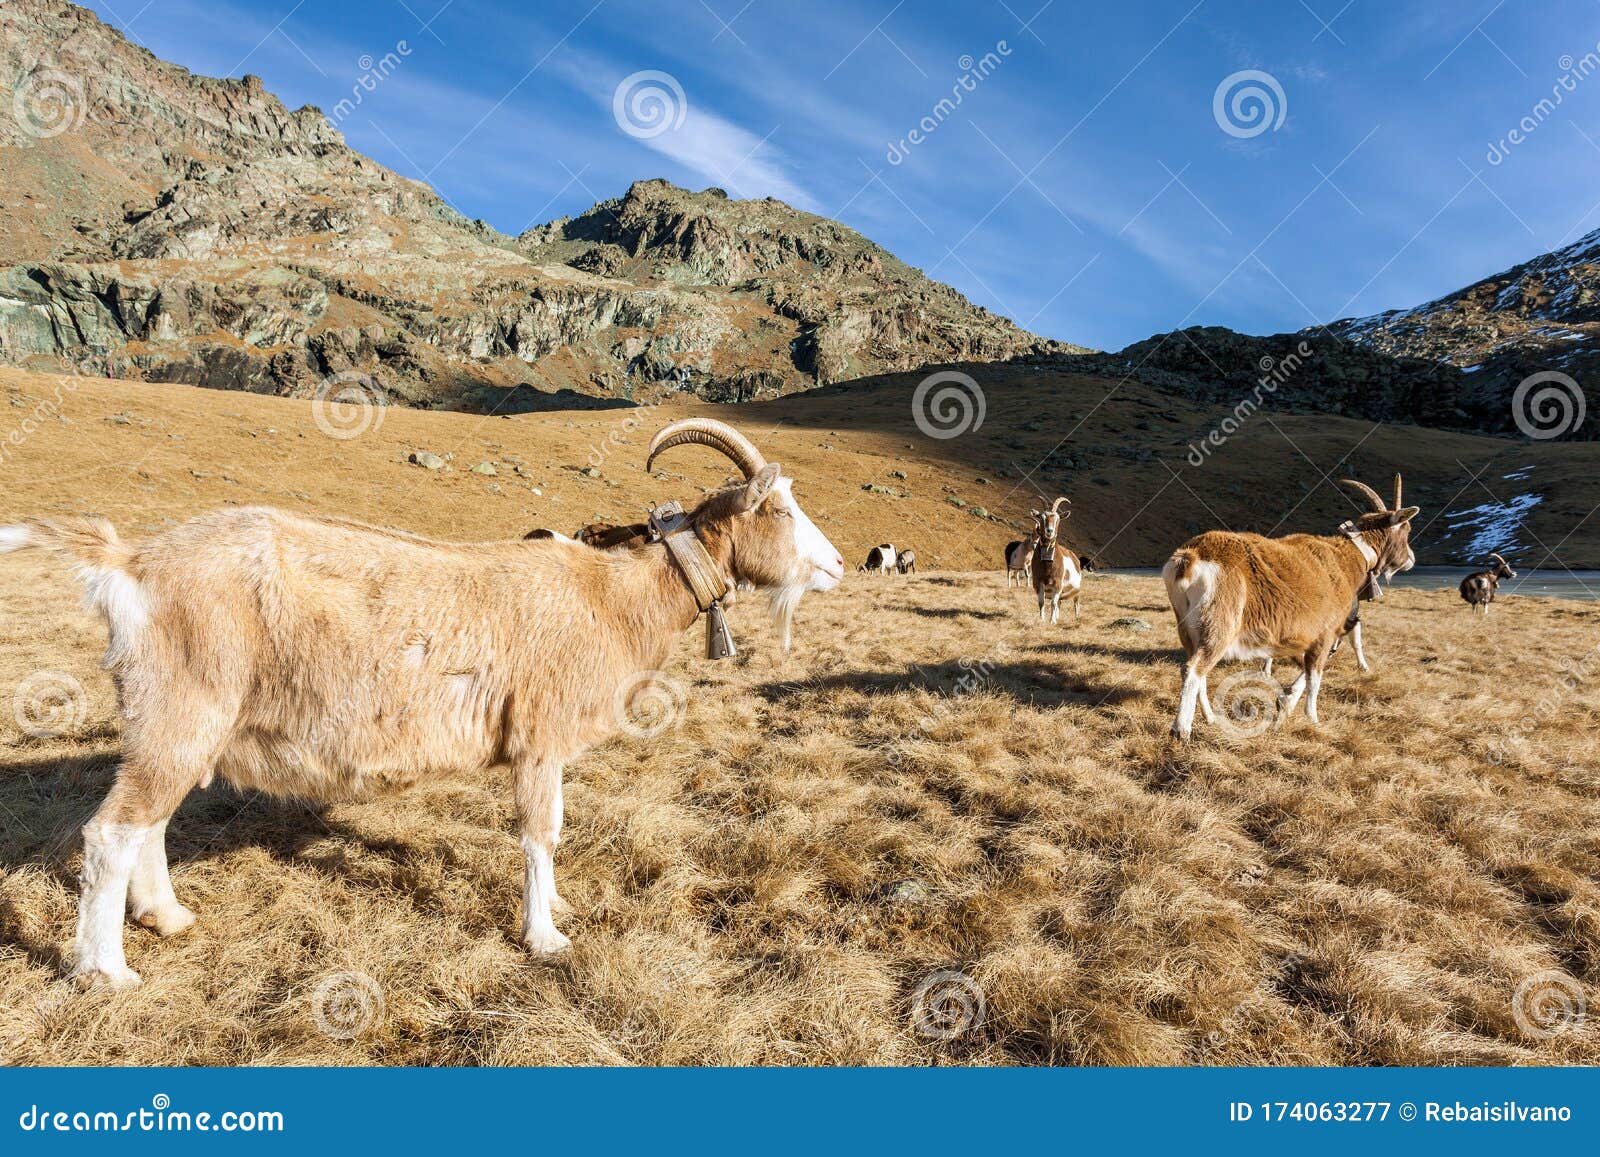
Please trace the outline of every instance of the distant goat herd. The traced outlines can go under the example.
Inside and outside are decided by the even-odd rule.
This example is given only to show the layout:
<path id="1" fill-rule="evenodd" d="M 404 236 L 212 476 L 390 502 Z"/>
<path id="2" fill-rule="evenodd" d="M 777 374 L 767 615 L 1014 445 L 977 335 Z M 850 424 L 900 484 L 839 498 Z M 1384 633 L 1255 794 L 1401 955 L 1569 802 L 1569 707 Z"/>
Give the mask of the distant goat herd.
<path id="1" fill-rule="evenodd" d="M 637 524 L 591 524 L 570 536 L 538 529 L 521 541 L 449 544 L 341 520 L 256 507 L 215 511 L 134 545 L 100 518 L 37 519 L 0 529 L 0 552 L 37 547 L 71 556 L 89 608 L 103 616 L 110 637 L 104 663 L 117 687 L 125 747 L 114 785 L 86 828 L 73 974 L 87 980 L 137 984 L 123 950 L 123 915 L 164 936 L 182 932 L 196 917 L 174 896 L 165 849 L 166 822 L 190 791 L 219 777 L 241 788 L 326 801 L 404 786 L 459 770 L 510 766 L 525 866 L 523 941 L 535 955 L 564 949 L 553 863 L 563 819 L 562 768 L 619 727 L 617 699 L 629 683 L 664 664 L 676 638 L 705 612 L 714 624 L 738 589 L 766 590 L 785 651 L 795 608 L 806 591 L 831 591 L 845 578 L 845 560 L 796 502 L 790 479 L 738 431 L 719 421 L 695 418 L 669 423 L 650 442 L 645 469 L 673 446 L 700 445 L 729 460 L 740 476 L 687 511 L 668 503 Z M 1198 534 L 1173 553 L 1161 571 L 1186 657 L 1173 735 L 1187 740 L 1197 711 L 1212 722 L 1206 678 L 1219 662 L 1294 657 L 1302 670 L 1279 700 L 1284 718 L 1301 702 L 1315 724 L 1323 667 L 1347 634 L 1363 669 L 1359 609 L 1392 576 L 1415 565 L 1408 532 L 1419 508 L 1405 505 L 1397 474 L 1391 503 L 1362 483 L 1346 480 L 1366 509 L 1331 535 L 1272 537 L 1221 531 Z M 1067 497 L 1033 511 L 1030 535 L 1005 547 L 1006 584 L 1032 583 L 1040 620 L 1057 623 L 1063 598 L 1080 618 L 1084 572 L 1092 566 L 1060 537 Z M 1494 567 L 1462 581 L 1461 597 L 1484 613 L 1513 569 L 1496 554 Z M 870 549 L 858 572 L 915 574 L 916 552 L 884 543 Z"/>

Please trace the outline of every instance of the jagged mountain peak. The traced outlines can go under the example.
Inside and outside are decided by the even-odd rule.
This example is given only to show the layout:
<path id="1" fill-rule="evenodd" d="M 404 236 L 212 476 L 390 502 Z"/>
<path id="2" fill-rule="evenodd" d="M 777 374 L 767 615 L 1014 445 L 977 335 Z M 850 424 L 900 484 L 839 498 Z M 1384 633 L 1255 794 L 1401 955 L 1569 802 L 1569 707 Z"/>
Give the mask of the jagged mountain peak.
<path id="1" fill-rule="evenodd" d="M 455 212 L 433 190 L 355 152 L 314 106 L 289 111 L 257 77 L 219 81 L 159 60 L 86 11 L 60 0 L 10 0 L 0 7 L 0 101 L 56 119 L 42 126 L 19 122 L 0 143 L 0 361 L 291 394 L 312 394 L 331 373 L 365 373 L 398 401 L 469 408 L 546 406 L 552 399 L 650 400 L 686 390 L 717 401 L 773 396 L 848 377 L 954 361 L 988 361 L 1071 347 L 1041 340 L 912 269 L 849 227 L 770 199 L 737 200 L 714 188 L 693 193 L 660 179 L 636 182 L 621 196 L 513 239 Z"/>

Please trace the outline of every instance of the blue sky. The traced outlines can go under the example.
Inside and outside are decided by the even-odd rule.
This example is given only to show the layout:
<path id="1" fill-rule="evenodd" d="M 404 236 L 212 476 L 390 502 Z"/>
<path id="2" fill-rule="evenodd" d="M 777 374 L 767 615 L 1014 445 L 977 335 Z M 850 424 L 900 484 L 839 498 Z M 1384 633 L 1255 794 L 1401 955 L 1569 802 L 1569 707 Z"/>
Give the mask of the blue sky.
<path id="1" fill-rule="evenodd" d="M 291 106 L 335 108 L 388 53 L 399 63 L 338 122 L 352 146 L 436 188 L 457 208 L 511 233 L 622 193 L 633 180 L 657 175 L 694 189 L 719 184 L 737 196 L 776 196 L 843 221 L 983 305 L 1045 335 L 1110 349 L 1183 324 L 1218 324 L 1262 334 L 1423 301 L 1600 227 L 1600 71 L 1577 77 L 1600 57 L 1600 6 L 1590 0 L 1520 5 L 1490 0 L 1304 0 L 1099 4 L 1038 0 L 837 3 L 832 0 L 612 0 L 519 4 L 482 0 L 119 0 L 89 6 L 158 55 L 210 76 L 256 73 Z M 618 85 L 639 72 L 666 73 L 667 124 L 635 119 L 629 134 L 613 112 Z M 926 117 L 934 127 L 916 144 L 907 135 Z M 1518 144 L 1507 138 L 1525 117 L 1533 127 Z M 1559 88 L 1559 106 L 1536 108 Z"/>

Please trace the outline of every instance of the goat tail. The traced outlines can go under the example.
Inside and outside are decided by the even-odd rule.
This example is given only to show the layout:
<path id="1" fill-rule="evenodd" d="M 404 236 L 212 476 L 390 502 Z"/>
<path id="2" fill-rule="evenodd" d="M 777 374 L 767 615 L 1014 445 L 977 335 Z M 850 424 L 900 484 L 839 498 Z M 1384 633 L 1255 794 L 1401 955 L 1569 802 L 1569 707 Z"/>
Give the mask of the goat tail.
<path id="1" fill-rule="evenodd" d="M 117 666 L 135 645 L 149 621 L 149 600 L 146 590 L 129 570 L 136 550 L 122 540 L 108 520 L 99 517 L 73 517 L 56 520 L 32 519 L 19 524 L 0 526 L 0 554 L 26 549 L 43 549 L 72 557 L 76 576 L 83 585 L 83 604 L 86 610 L 99 613 L 107 624 L 110 643 L 103 662 L 107 668 Z"/>
<path id="2" fill-rule="evenodd" d="M 1189 580 L 1191 568 L 1199 559 L 1197 552 L 1185 546 L 1175 551 L 1163 567 L 1163 577 L 1169 587 L 1176 585 L 1186 585 Z"/>
<path id="3" fill-rule="evenodd" d="M 133 556 L 133 549 L 123 542 L 110 522 L 102 517 L 73 517 L 58 520 L 31 519 L 19 524 L 0 526 L 0 553 L 35 548 L 71 555 L 82 567 L 106 571 L 125 571 Z"/>

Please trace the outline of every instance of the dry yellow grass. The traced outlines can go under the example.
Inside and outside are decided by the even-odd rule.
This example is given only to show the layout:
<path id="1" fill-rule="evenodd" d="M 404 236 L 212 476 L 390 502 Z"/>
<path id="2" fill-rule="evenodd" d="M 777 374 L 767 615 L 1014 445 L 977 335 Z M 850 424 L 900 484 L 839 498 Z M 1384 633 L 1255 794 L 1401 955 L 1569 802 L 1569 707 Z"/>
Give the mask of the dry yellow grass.
<path id="1" fill-rule="evenodd" d="M 802 1064 L 1568 1063 L 1600 1061 L 1600 1028 L 1592 1015 L 1547 1039 L 1515 1011 L 1519 985 L 1555 972 L 1593 1009 L 1600 979 L 1600 821 L 1593 742 L 1600 692 L 1572 670 L 1595 672 L 1600 608 L 1546 600 L 1508 599 L 1480 622 L 1450 593 L 1395 592 L 1366 615 L 1371 676 L 1342 651 L 1331 665 L 1320 731 L 1303 721 L 1245 742 L 1203 726 L 1187 748 L 1166 737 L 1178 686 L 1175 634 L 1158 580 L 1090 576 L 1081 625 L 1040 628 L 1028 592 L 1007 590 L 998 573 L 850 580 L 838 594 L 805 601 L 787 661 L 749 600 L 730 615 L 745 651 L 736 662 L 706 664 L 687 635 L 667 673 L 684 690 L 682 719 L 654 738 L 618 737 L 568 769 L 567 826 L 557 865 L 574 950 L 554 962 L 531 962 L 516 944 L 522 868 L 506 781 L 459 777 L 397 798 L 324 810 L 208 789 L 182 807 L 169 833 L 176 890 L 201 923 L 170 942 L 129 926 L 128 959 L 147 981 L 132 993 L 79 992 L 59 980 L 74 921 L 77 827 L 99 800 L 115 764 L 118 730 L 110 684 L 96 664 L 104 640 L 54 562 L 16 555 L 0 562 L 1 688 L 47 669 L 81 680 L 85 715 L 59 739 L 30 738 L 0 709 L 0 1048 L 9 1063 Z M 984 999 L 983 1019 L 947 1040 L 918 1031 L 912 1013 L 918 985 L 944 970 L 966 973 Z M 352 1040 L 321 1032 L 314 1013 L 319 983 L 346 970 L 371 977 L 384 1007 Z M 1520 739 L 1497 743 L 1543 703 L 1554 708 Z M 1535 1017 L 1556 1006 L 1524 998 Z"/>

